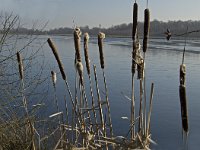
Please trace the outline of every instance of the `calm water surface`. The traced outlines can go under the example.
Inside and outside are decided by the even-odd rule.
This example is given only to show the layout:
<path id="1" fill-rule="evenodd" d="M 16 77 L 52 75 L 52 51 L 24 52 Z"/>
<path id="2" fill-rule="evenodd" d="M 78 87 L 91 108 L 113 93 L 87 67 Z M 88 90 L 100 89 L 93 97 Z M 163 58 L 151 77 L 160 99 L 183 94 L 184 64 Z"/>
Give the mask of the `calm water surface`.
<path id="1" fill-rule="evenodd" d="M 182 58 L 182 52 L 184 44 L 184 40 L 172 40 L 168 42 L 164 39 L 152 39 L 150 42 L 149 49 L 146 54 L 146 77 L 147 99 L 149 99 L 150 87 L 151 83 L 153 82 L 155 86 L 155 90 L 153 102 L 153 108 L 151 124 L 152 139 L 159 144 L 157 145 L 152 145 L 152 149 L 168 150 L 173 149 L 179 150 L 183 149 L 182 134 L 179 93 L 179 68 Z M 115 134 L 124 136 L 127 134 L 129 121 L 120 119 L 124 116 L 130 117 L 130 101 L 125 98 L 124 95 L 131 97 L 131 39 L 127 38 L 106 38 L 104 47 L 105 57 L 105 70 L 109 91 L 109 96 L 111 108 L 113 125 Z M 200 93 L 199 91 L 200 87 L 199 73 L 200 75 L 200 40 L 188 40 L 186 50 L 185 61 L 186 67 L 186 78 L 189 118 L 189 126 L 188 149 L 194 150 L 199 149 L 200 135 L 200 99 L 199 101 Z M 67 74 L 71 89 L 74 89 L 74 49 L 73 38 L 69 36 L 53 36 L 51 37 L 57 46 Z M 97 38 L 91 38 L 89 46 L 89 52 L 91 63 L 97 65 L 98 74 L 101 92 L 104 90 L 102 76 L 102 74 L 99 63 L 99 58 L 97 42 Z M 59 72 L 57 64 L 51 51 L 46 43 L 43 50 L 47 64 L 46 71 L 49 72 L 52 70 Z M 58 77 L 58 85 L 57 96 L 58 94 L 61 100 L 66 94 L 63 83 L 59 74 Z M 139 106 L 139 93 L 138 89 L 139 81 L 136 81 L 136 105 Z M 45 41 L 48 37 L 40 37 L 38 42 Z M 62 107 L 63 102 L 60 102 L 60 107 Z M 86 82 L 87 84 L 87 76 L 85 76 Z M 49 101 L 47 101 L 48 106 Z"/>

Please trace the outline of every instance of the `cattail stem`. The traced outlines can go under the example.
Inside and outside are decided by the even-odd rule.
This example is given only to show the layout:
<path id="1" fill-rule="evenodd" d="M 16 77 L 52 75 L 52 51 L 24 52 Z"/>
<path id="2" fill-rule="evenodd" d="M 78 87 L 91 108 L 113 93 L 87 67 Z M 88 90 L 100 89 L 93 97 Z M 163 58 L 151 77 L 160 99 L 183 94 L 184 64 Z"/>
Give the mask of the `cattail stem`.
<path id="1" fill-rule="evenodd" d="M 144 92 L 144 105 L 143 112 L 144 110 L 143 115 L 144 119 L 143 120 L 144 126 L 143 124 L 144 130 L 144 134 L 146 137 L 146 128 L 147 124 L 146 126 L 147 120 L 146 108 L 147 110 L 146 106 L 146 102 L 147 104 L 146 99 L 146 79 L 145 75 L 146 77 L 145 72 L 145 68 L 144 70 L 144 81 L 143 82 L 144 86 L 143 84 Z M 145 52 L 143 57 L 144 59 L 144 64 L 145 62 Z"/>
<path id="2" fill-rule="evenodd" d="M 154 83 L 152 83 L 151 88 L 150 100 L 149 109 L 148 117 L 147 124 L 147 132 L 146 130 L 147 137 L 150 133 L 150 124 L 152 109 L 152 105 L 154 90 Z"/>
<path id="3" fill-rule="evenodd" d="M 98 132 L 98 126 L 97 115 L 95 109 L 95 101 L 92 87 L 92 82 L 91 77 L 92 76 L 88 75 L 89 77 L 90 91 L 90 92 L 92 99 L 92 108 L 95 121 L 96 129 L 97 134 Z"/>
<path id="4" fill-rule="evenodd" d="M 108 119 L 109 123 L 110 133 L 111 137 L 113 137 L 113 131 L 112 124 L 111 115 L 110 106 L 108 98 L 108 90 L 106 81 L 105 72 L 103 68 L 103 74 L 104 82 L 106 97 L 106 102 L 108 110 Z"/>
<path id="5" fill-rule="evenodd" d="M 66 79 L 65 82 L 66 88 L 70 97 L 70 98 L 74 112 L 77 117 L 78 120 L 80 125 L 85 121 L 83 119 L 82 121 L 82 116 L 80 112 L 80 110 L 76 110 L 76 108 L 75 103 L 74 103 L 72 94 L 70 90 L 69 84 L 68 83 Z"/>
<path id="6" fill-rule="evenodd" d="M 131 100 L 131 139 L 133 140 L 135 137 L 135 122 L 134 124 L 135 120 L 135 97 L 134 92 L 135 94 L 134 87 L 134 76 L 132 73 L 132 85 Z"/>
<path id="7" fill-rule="evenodd" d="M 98 101 L 99 113 L 101 124 L 104 136 L 106 135 L 106 133 L 104 125 L 104 121 L 102 107 L 100 94 L 98 84 L 98 80 L 96 70 L 96 66 L 94 65 L 93 64 L 94 74 L 96 86 L 96 89 Z"/>
<path id="8" fill-rule="evenodd" d="M 85 91 L 85 89 L 84 84 L 81 88 L 82 94 L 83 92 L 83 97 L 85 101 L 87 109 L 89 108 L 87 97 Z M 91 125 L 92 123 L 90 113 L 90 111 L 87 111 L 88 113 L 89 124 Z"/>
<path id="9" fill-rule="evenodd" d="M 139 113 L 139 124 L 138 128 L 139 128 L 138 132 L 142 131 L 143 132 L 142 130 L 143 128 L 142 129 L 143 125 L 143 113 L 141 112 L 143 112 L 142 108 L 143 98 L 143 80 L 140 79 L 140 100 Z"/>

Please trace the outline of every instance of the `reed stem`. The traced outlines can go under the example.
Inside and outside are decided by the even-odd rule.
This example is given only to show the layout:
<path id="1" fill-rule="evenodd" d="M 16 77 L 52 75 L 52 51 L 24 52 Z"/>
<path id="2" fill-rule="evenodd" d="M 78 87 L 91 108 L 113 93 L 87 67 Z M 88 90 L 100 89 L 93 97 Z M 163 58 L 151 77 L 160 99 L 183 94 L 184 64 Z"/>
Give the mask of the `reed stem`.
<path id="1" fill-rule="evenodd" d="M 106 102 L 108 110 L 108 117 L 109 121 L 110 133 L 111 137 L 113 137 L 113 131 L 112 124 L 111 115 L 110 106 L 108 98 L 108 90 L 106 81 L 105 72 L 103 68 L 103 74 L 104 82 L 106 97 Z"/>
<path id="2" fill-rule="evenodd" d="M 98 101 L 99 112 L 101 124 L 103 132 L 104 137 L 106 134 L 104 123 L 104 121 L 102 107 L 100 94 L 98 84 L 98 80 L 96 71 L 96 67 L 97 66 L 93 65 L 94 73 L 95 81 L 96 85 L 96 89 Z"/>
<path id="3" fill-rule="evenodd" d="M 143 134 L 142 128 L 143 130 L 143 113 L 141 112 L 143 112 L 142 108 L 143 98 L 143 82 L 141 78 L 140 80 L 140 100 L 139 113 L 139 126 L 138 126 L 139 128 L 138 132 L 142 132 Z"/>
<path id="4" fill-rule="evenodd" d="M 134 87 L 134 74 L 132 74 L 132 85 L 131 100 L 131 139 L 134 140 L 135 136 L 135 97 L 134 92 L 135 94 Z"/>
<path id="5" fill-rule="evenodd" d="M 147 132 L 146 130 L 147 137 L 150 133 L 150 124 L 152 109 L 152 105 L 154 90 L 154 83 L 151 84 L 151 89 L 150 100 L 149 111 L 148 115 L 147 128 Z"/>

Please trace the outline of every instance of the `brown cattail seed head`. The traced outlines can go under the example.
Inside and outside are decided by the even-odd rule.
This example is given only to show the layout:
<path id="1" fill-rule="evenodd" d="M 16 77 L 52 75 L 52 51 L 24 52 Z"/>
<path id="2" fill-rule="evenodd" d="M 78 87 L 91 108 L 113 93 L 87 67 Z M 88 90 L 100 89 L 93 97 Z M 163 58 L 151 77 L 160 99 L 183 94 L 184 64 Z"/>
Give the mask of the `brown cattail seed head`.
<path id="1" fill-rule="evenodd" d="M 187 103 L 186 93 L 186 89 L 185 85 L 180 85 L 179 88 L 179 94 L 180 98 L 181 110 L 182 124 L 183 129 L 186 133 L 187 132 L 189 131 L 188 126 L 188 118 Z"/>
<path id="2" fill-rule="evenodd" d="M 76 66 L 76 68 L 78 72 L 80 79 L 81 84 L 83 85 L 83 66 L 81 62 L 77 61 Z"/>
<path id="3" fill-rule="evenodd" d="M 63 80 L 66 80 L 66 75 L 65 74 L 63 65 L 59 56 L 58 53 L 57 49 L 50 38 L 49 37 L 47 41 L 50 47 L 51 48 L 54 55 L 56 59 L 61 73 Z"/>
<path id="4" fill-rule="evenodd" d="M 89 35 L 90 34 L 86 33 L 84 35 L 84 51 L 86 66 L 88 75 L 89 74 L 90 76 L 90 63 L 88 51 L 88 45 Z"/>
<path id="5" fill-rule="evenodd" d="M 52 80 L 54 87 L 55 85 L 57 80 L 56 73 L 53 71 L 51 71 Z"/>
<path id="6" fill-rule="evenodd" d="M 104 69 L 104 61 L 103 48 L 103 39 L 105 38 L 105 34 L 101 32 L 98 34 L 98 44 L 99 48 L 100 60 L 101 68 Z"/>
<path id="7" fill-rule="evenodd" d="M 74 29 L 74 44 L 76 53 L 76 57 L 77 61 L 81 61 L 80 45 L 81 35 L 82 34 L 80 30 L 81 29 L 77 27 L 77 28 Z"/>
<path id="8" fill-rule="evenodd" d="M 147 45 L 149 36 L 150 20 L 150 13 L 149 9 L 145 9 L 144 14 L 144 30 L 143 45 L 143 52 L 145 53 L 147 49 Z"/>
<path id="9" fill-rule="evenodd" d="M 186 76 L 186 66 L 187 65 L 184 64 L 180 65 L 180 85 L 185 85 L 185 82 L 186 78 L 185 80 Z"/>
<path id="10" fill-rule="evenodd" d="M 18 51 L 17 53 L 17 59 L 19 67 L 19 72 L 21 81 L 24 77 L 23 66 L 23 64 L 21 55 Z"/>
<path id="11" fill-rule="evenodd" d="M 132 32 L 132 36 L 133 42 L 135 40 L 136 36 L 137 29 L 138 19 L 138 7 L 137 3 L 134 3 L 133 10 L 133 23 Z"/>

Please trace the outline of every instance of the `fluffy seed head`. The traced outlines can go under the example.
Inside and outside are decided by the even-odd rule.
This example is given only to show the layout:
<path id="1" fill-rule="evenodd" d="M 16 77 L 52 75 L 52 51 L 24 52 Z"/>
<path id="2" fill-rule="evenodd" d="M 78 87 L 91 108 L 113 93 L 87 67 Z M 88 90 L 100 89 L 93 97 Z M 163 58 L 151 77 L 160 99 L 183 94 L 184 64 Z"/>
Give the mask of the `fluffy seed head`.
<path id="1" fill-rule="evenodd" d="M 76 68 L 79 74 L 81 84 L 83 85 L 83 67 L 82 62 L 78 61 L 77 60 L 76 67 Z"/>
<path id="2" fill-rule="evenodd" d="M 86 32 L 84 35 L 84 40 L 87 40 L 88 41 L 90 37 L 89 38 L 89 34 Z"/>
<path id="3" fill-rule="evenodd" d="M 104 39 L 105 38 L 105 34 L 101 32 L 99 32 L 98 36 L 100 39 Z"/>

